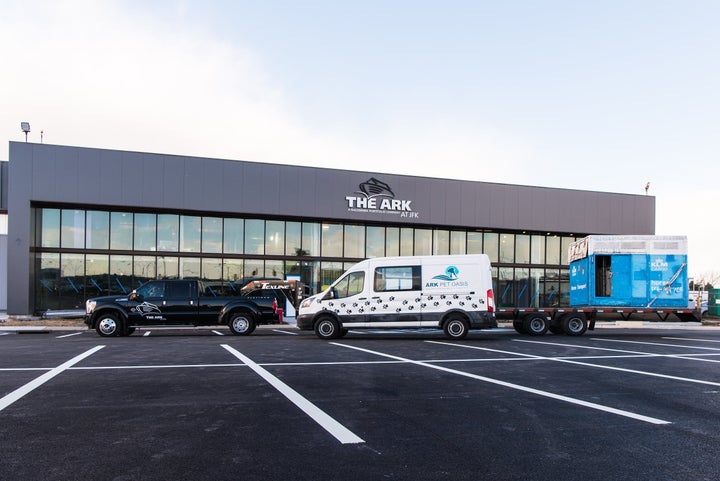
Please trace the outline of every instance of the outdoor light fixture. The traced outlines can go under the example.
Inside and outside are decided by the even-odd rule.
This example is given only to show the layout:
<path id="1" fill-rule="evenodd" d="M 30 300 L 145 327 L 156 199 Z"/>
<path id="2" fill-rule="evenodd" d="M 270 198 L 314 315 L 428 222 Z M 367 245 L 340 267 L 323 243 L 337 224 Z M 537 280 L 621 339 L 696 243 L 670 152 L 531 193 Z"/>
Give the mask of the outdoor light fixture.
<path id="1" fill-rule="evenodd" d="M 30 131 L 30 126 L 29 122 L 21 122 L 21 129 L 25 134 L 25 139 L 27 143 L 27 136 Z"/>

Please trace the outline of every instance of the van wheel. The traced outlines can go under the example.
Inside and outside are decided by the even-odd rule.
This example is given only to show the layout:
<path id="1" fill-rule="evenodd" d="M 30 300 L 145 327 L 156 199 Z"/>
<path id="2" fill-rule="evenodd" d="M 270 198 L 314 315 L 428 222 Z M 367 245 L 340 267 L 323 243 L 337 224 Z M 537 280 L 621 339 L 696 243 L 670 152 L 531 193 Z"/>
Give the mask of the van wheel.
<path id="1" fill-rule="evenodd" d="M 588 326 L 586 317 L 582 314 L 574 314 L 567 314 L 561 318 L 561 323 L 562 329 L 564 333 L 570 336 L 580 336 L 586 332 Z"/>
<path id="2" fill-rule="evenodd" d="M 545 335 L 549 327 L 549 322 L 544 316 L 536 314 L 532 314 L 527 316 L 523 320 L 523 327 L 527 334 L 534 336 L 540 336 Z"/>
<path id="3" fill-rule="evenodd" d="M 251 314 L 242 311 L 238 311 L 231 314 L 228 325 L 231 331 L 235 335 L 249 335 L 254 331 L 256 326 Z"/>
<path id="4" fill-rule="evenodd" d="M 322 317 L 315 326 L 315 332 L 317 336 L 321 339 L 334 339 L 340 337 L 342 333 L 338 323 L 334 318 L 330 317 Z"/>
<path id="5" fill-rule="evenodd" d="M 464 318 L 457 316 L 453 316 L 448 319 L 445 323 L 443 329 L 444 333 L 447 338 L 457 340 L 464 339 L 468 333 L 469 327 L 467 322 Z"/>
<path id="6" fill-rule="evenodd" d="M 120 332 L 121 324 L 119 320 L 117 315 L 113 313 L 108 313 L 100 316 L 96 324 L 96 331 L 100 336 L 105 337 L 118 336 Z"/>

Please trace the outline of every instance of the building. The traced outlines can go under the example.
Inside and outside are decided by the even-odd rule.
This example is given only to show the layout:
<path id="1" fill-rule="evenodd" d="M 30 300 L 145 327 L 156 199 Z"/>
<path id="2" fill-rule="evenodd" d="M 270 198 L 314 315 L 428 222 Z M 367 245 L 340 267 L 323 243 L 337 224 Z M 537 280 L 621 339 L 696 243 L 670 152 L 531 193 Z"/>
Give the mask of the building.
<path id="1" fill-rule="evenodd" d="M 493 262 L 496 304 L 503 306 L 547 306 L 568 304 L 568 245 L 578 237 L 593 234 L 655 234 L 655 197 L 420 177 L 89 148 L 11 142 L 7 176 L 3 176 L 2 192 L 7 191 L 8 230 L 7 269 L 13 276 L 7 288 L 9 314 L 36 314 L 53 309 L 82 309 L 86 298 L 106 294 L 124 294 L 152 278 L 199 278 L 222 284 L 230 291 L 249 278 L 298 276 L 315 293 L 331 282 L 349 265 L 367 257 L 485 252 Z"/>

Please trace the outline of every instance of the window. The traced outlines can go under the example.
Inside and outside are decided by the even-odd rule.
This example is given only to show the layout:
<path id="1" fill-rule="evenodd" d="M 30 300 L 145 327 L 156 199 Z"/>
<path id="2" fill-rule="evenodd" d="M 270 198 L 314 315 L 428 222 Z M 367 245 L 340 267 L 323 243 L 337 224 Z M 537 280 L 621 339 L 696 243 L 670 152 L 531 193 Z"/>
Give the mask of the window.
<path id="1" fill-rule="evenodd" d="M 321 242 L 322 246 L 321 255 L 324 257 L 342 257 L 343 253 L 342 251 L 343 247 L 343 228 L 342 224 L 332 224 L 324 223 L 322 226 L 322 237 Z"/>
<path id="2" fill-rule="evenodd" d="M 545 237 L 541 235 L 533 235 L 531 238 L 531 253 L 530 260 L 532 264 L 545 264 Z"/>
<path id="3" fill-rule="evenodd" d="M 109 245 L 109 212 L 101 211 L 87 211 L 86 232 L 86 247 L 89 249 L 108 249 Z"/>
<path id="4" fill-rule="evenodd" d="M 224 231 L 223 235 L 224 253 L 231 254 L 243 254 L 244 238 L 244 219 L 229 218 L 224 220 Z"/>
<path id="5" fill-rule="evenodd" d="M 265 224 L 265 255 L 282 255 L 285 250 L 285 238 L 284 231 L 285 223 L 282 221 L 274 221 L 268 220 Z"/>
<path id="6" fill-rule="evenodd" d="M 483 232 L 467 232 L 467 254 L 483 254 Z M 493 260 L 491 256 L 491 261 Z"/>
<path id="7" fill-rule="evenodd" d="M 497 263 L 499 259 L 499 234 L 492 232 L 485 232 L 483 235 L 483 252 L 489 256 L 491 263 Z"/>
<path id="8" fill-rule="evenodd" d="M 61 215 L 61 247 L 66 248 L 85 248 L 85 213 L 83 210 L 63 209 Z"/>
<path id="9" fill-rule="evenodd" d="M 530 261 L 530 235 L 517 234 L 516 237 L 516 251 L 515 262 L 521 264 L 528 264 Z"/>
<path id="10" fill-rule="evenodd" d="M 386 241 L 385 236 L 385 227 L 368 226 L 366 229 L 366 257 L 383 257 L 385 250 L 385 245 Z"/>
<path id="11" fill-rule="evenodd" d="M 162 251 L 177 252 L 179 244 L 179 216 L 171 214 L 159 214 L 157 222 L 158 224 L 157 230 L 158 242 L 158 251 Z"/>
<path id="12" fill-rule="evenodd" d="M 466 244 L 466 231 L 451 231 L 450 236 L 450 254 L 465 254 L 467 249 Z"/>
<path id="13" fill-rule="evenodd" d="M 222 253 L 222 238 L 223 222 L 222 218 L 214 217 L 202 217 L 202 253 Z"/>
<path id="14" fill-rule="evenodd" d="M 170 282 L 166 283 L 165 292 L 165 297 L 169 299 L 190 299 L 192 296 L 192 282 Z"/>
<path id="15" fill-rule="evenodd" d="M 428 229 L 415 229 L 414 251 L 414 255 L 418 256 L 423 255 L 432 255 L 432 231 Z"/>
<path id="16" fill-rule="evenodd" d="M 399 247 L 400 237 L 400 229 L 396 227 L 386 227 L 385 230 L 386 245 L 385 252 L 385 256 L 396 256 L 400 255 Z"/>
<path id="17" fill-rule="evenodd" d="M 264 254 L 264 220 L 254 219 L 247 219 L 245 225 L 245 253 L 260 255 Z"/>
<path id="18" fill-rule="evenodd" d="M 133 214 L 124 212 L 112 212 L 110 215 L 110 248 L 116 250 L 131 250 L 133 247 Z"/>
<path id="19" fill-rule="evenodd" d="M 560 264 L 560 237 L 556 236 L 552 236 L 550 237 L 546 237 L 546 260 L 547 264 L 551 264 L 555 265 Z"/>
<path id="20" fill-rule="evenodd" d="M 354 272 L 348 274 L 343 278 L 334 286 L 335 298 L 345 298 L 360 294 L 363 290 L 364 286 L 364 272 Z"/>
<path id="21" fill-rule="evenodd" d="M 404 266 L 398 267 L 394 266 L 392 267 L 380 267 L 375 269 L 373 284 L 374 292 L 402 291 L 421 290 L 421 270 L 420 266 Z"/>
<path id="22" fill-rule="evenodd" d="M 40 210 L 40 217 L 37 221 L 39 225 L 39 238 L 36 242 L 36 245 L 43 247 L 60 247 L 60 209 L 49 209 L 45 208 Z"/>
<path id="23" fill-rule="evenodd" d="M 301 243 L 302 241 L 302 224 L 298 222 L 285 222 L 285 241 L 286 245 L 285 250 L 285 255 L 296 256 L 306 255 L 302 251 Z"/>
<path id="24" fill-rule="evenodd" d="M 162 298 L 164 294 L 165 286 L 165 282 L 156 281 L 147 283 L 136 291 L 137 294 L 143 298 Z"/>
<path id="25" fill-rule="evenodd" d="M 135 214 L 134 223 L 134 249 L 137 250 L 156 251 L 156 214 Z"/>
<path id="26" fill-rule="evenodd" d="M 500 234 L 500 253 L 499 262 L 504 263 L 512 263 L 514 260 L 515 245 L 514 244 L 514 234 Z"/>
<path id="27" fill-rule="evenodd" d="M 344 225 L 344 251 L 343 256 L 347 258 L 358 258 L 360 259 L 365 258 L 365 227 L 357 225 Z"/>
<path id="28" fill-rule="evenodd" d="M 193 216 L 180 216 L 180 250 L 183 252 L 200 252 L 201 244 L 201 217 Z"/>

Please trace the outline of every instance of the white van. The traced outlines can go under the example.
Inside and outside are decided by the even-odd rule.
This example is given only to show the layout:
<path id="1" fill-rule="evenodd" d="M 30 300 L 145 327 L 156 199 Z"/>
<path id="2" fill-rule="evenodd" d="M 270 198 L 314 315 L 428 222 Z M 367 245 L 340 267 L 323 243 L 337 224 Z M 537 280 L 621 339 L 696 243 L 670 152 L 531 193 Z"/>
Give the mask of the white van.
<path id="1" fill-rule="evenodd" d="M 308 298 L 301 305 L 296 319 L 298 328 L 305 330 L 314 330 L 321 339 L 341 338 L 351 328 L 405 328 L 432 327 L 443 329 L 446 336 L 452 339 L 461 339 L 465 337 L 469 329 L 496 328 L 490 261 L 486 254 L 468 255 L 451 255 L 373 258 L 358 263 L 349 269 L 324 292 Z"/>

